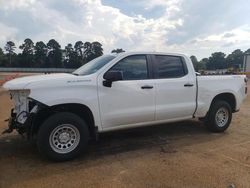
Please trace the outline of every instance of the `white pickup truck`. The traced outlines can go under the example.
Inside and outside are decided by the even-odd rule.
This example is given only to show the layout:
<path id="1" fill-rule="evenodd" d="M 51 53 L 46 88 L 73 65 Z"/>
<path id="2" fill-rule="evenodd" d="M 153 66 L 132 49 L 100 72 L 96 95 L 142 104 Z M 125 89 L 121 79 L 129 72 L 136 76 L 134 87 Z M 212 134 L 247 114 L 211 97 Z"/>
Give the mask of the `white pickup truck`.
<path id="1" fill-rule="evenodd" d="M 5 83 L 3 87 L 10 91 L 11 98 L 14 100 L 15 106 L 12 110 L 8 129 L 4 132 L 11 132 L 14 128 L 21 134 L 27 134 L 29 138 L 36 138 L 37 145 L 41 153 L 53 160 L 60 161 L 72 159 L 85 149 L 90 138 L 97 138 L 98 133 L 115 130 L 185 120 L 195 118 L 203 120 L 208 129 L 214 132 L 223 132 L 229 127 L 233 112 L 237 112 L 247 93 L 247 78 L 243 75 L 213 76 L 200 76 L 195 72 L 191 61 L 186 55 L 174 53 L 163 53 L 134 52 L 130 53 L 123 53 L 116 56 L 112 55 L 104 55 L 84 65 L 71 74 L 56 74 L 32 76 L 15 79 Z"/>

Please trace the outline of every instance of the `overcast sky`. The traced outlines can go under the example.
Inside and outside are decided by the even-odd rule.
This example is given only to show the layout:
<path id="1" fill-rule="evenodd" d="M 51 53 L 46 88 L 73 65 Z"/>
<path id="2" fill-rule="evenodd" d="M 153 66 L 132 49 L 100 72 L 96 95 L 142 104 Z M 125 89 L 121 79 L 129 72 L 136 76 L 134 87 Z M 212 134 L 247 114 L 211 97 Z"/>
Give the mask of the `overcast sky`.
<path id="1" fill-rule="evenodd" d="M 128 51 L 153 51 L 182 52 L 195 55 L 199 58 L 208 57 L 213 51 L 221 51 L 228 53 L 235 49 L 239 48 L 243 50 L 250 48 L 250 7 L 249 0 L 185 0 L 0 0 L 0 47 L 3 47 L 7 40 L 13 40 L 18 47 L 25 38 L 31 38 L 34 42 L 41 41 L 47 42 L 49 39 L 54 38 L 61 44 L 62 48 L 68 43 L 73 43 L 78 40 L 87 41 L 98 41 L 102 43 L 106 54 L 115 48 L 122 48 Z"/>

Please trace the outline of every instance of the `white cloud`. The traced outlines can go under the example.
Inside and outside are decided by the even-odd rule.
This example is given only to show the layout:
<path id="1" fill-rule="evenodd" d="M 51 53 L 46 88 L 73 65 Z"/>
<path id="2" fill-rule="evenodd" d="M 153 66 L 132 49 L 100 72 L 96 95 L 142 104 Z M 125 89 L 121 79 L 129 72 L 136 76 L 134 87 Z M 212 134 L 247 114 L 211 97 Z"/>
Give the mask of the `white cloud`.
<path id="1" fill-rule="evenodd" d="M 203 37 L 198 37 L 192 40 L 190 40 L 185 43 L 176 45 L 172 45 L 169 49 L 173 50 L 174 51 L 180 51 L 185 52 L 191 55 L 192 54 L 197 54 L 197 57 L 200 58 L 208 57 L 208 52 L 211 53 L 217 51 L 221 51 L 227 53 L 229 53 L 236 49 L 239 49 L 246 50 L 250 48 L 250 25 L 243 25 L 245 26 L 238 27 L 228 31 Z"/>
<path id="2" fill-rule="evenodd" d="M 37 1 L 35 0 L 6 0 L 8 1 L 4 0 L 0 0 L 0 6 L 7 10 L 11 9 L 22 8 L 26 8 L 31 6 Z"/>
<path id="3" fill-rule="evenodd" d="M 123 47 L 127 47 L 132 50 L 134 49 L 138 49 L 142 50 L 146 48 L 148 50 L 155 50 L 160 49 L 164 42 L 165 41 L 161 39 L 166 37 L 168 30 L 174 29 L 178 25 L 183 24 L 181 19 L 174 20 L 170 20 L 166 17 L 161 18 L 157 19 L 146 19 L 140 15 L 132 17 L 122 14 L 118 9 L 102 5 L 99 0 L 92 3 L 92 4 L 88 2 L 86 21 L 88 23 L 87 26 L 92 25 L 88 29 L 92 34 L 92 32 L 113 40 L 103 40 L 106 47 L 109 50 L 115 47 Z M 86 1 L 80 1 L 82 6 L 86 6 Z M 101 28 L 98 33 L 95 28 Z"/>
<path id="4" fill-rule="evenodd" d="M 0 24 L 0 44 L 4 44 L 5 43 L 9 40 L 13 40 L 13 37 L 11 36 L 13 36 L 17 33 L 17 29 L 16 28 L 12 28 L 5 25 L 1 23 Z M 2 45 L 1 47 L 3 47 Z"/>
<path id="5" fill-rule="evenodd" d="M 199 57 L 205 57 L 215 50 L 220 50 L 228 52 L 234 48 L 246 48 L 249 43 L 250 33 L 249 25 L 242 19 L 238 22 L 233 19 L 231 12 L 238 10 L 237 7 L 232 10 L 223 10 L 220 17 L 216 17 L 216 10 L 206 12 L 208 2 L 204 6 L 200 1 L 194 0 L 142 0 L 138 1 L 126 0 L 130 3 L 140 4 L 146 10 L 152 10 L 156 7 L 163 7 L 164 13 L 157 18 L 147 18 L 142 15 L 136 15 L 130 16 L 123 13 L 118 9 L 111 6 L 104 6 L 100 0 L 74 0 L 70 1 L 62 0 L 20 0 L 0 1 L 0 46 L 3 46 L 6 40 L 13 40 L 19 43 L 29 36 L 34 42 L 42 40 L 46 42 L 50 39 L 54 38 L 59 41 L 62 47 L 69 43 L 73 43 L 78 40 L 87 41 L 99 40 L 104 46 L 105 52 L 109 52 L 114 48 L 123 48 L 127 50 L 173 51 L 184 52 L 196 55 Z M 15 19 L 21 18 L 22 14 L 28 15 L 17 24 L 13 25 L 13 21 L 9 18 L 13 15 Z M 24 32 L 26 27 L 34 28 L 35 32 L 30 33 Z M 59 9 L 58 5 L 65 5 Z M 222 2 L 217 7 L 223 6 Z M 26 22 L 22 23 L 24 19 Z M 66 9 L 69 9 L 67 13 Z"/>
<path id="6" fill-rule="evenodd" d="M 156 6 L 162 6 L 169 7 L 171 9 L 179 9 L 177 5 L 179 5 L 182 0 L 153 0 L 155 1 L 148 0 L 144 0 L 143 6 L 144 5 L 146 9 L 148 9 L 152 8 Z"/>
<path id="7" fill-rule="evenodd" d="M 162 38 L 166 36 L 167 30 L 174 29 L 177 25 L 181 25 L 182 23 L 181 19 L 175 20 L 169 20 L 164 18 L 160 18 L 156 20 L 150 19 L 146 19 L 141 16 L 132 17 L 122 14 L 118 9 L 102 5 L 100 1 L 95 1 L 77 0 L 74 2 L 78 3 L 82 11 L 79 16 L 82 16 L 82 23 L 73 23 L 66 17 L 62 14 L 54 10 L 47 9 L 42 3 L 38 3 L 37 7 L 32 7 L 32 13 L 34 18 L 39 19 L 40 15 L 45 15 L 39 20 L 45 23 L 49 21 L 50 25 L 54 26 L 52 33 L 46 33 L 46 37 L 55 37 L 65 41 L 72 42 L 73 39 L 78 40 L 98 40 L 103 43 L 106 50 L 109 51 L 113 48 L 118 47 L 126 47 L 131 50 L 136 49 L 140 49 L 155 50 L 160 49 L 164 42 Z"/>
<path id="8" fill-rule="evenodd" d="M 207 41 L 222 42 L 220 41 L 229 42 L 249 42 L 250 40 L 250 25 L 247 25 L 225 32 L 215 35 L 211 35 L 202 39 L 199 40 L 201 41 Z"/>

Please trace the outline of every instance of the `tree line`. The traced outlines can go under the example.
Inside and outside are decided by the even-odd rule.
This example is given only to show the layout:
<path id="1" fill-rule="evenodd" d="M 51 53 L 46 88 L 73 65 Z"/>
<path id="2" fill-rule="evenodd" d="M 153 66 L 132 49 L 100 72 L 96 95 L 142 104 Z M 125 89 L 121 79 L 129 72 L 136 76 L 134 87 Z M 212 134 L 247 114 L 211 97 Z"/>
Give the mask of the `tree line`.
<path id="1" fill-rule="evenodd" d="M 59 43 L 54 39 L 49 40 L 47 44 L 41 41 L 35 43 L 31 39 L 27 38 L 19 47 L 21 51 L 20 53 L 16 53 L 16 44 L 12 41 L 8 41 L 4 47 L 4 51 L 1 47 L 0 50 L 0 67 L 23 67 L 46 68 L 77 68 L 86 63 L 99 56 L 103 55 L 103 51 L 102 44 L 96 41 L 91 43 L 92 42 L 87 42 L 77 41 L 73 46 L 70 42 L 63 50 Z"/>
<path id="2" fill-rule="evenodd" d="M 244 52 L 240 49 L 237 49 L 228 55 L 222 52 L 216 52 L 212 53 L 210 57 L 201 59 L 199 62 L 196 57 L 196 56 L 193 55 L 190 57 L 194 66 L 194 67 L 197 72 L 203 70 L 209 70 L 226 69 L 230 69 L 234 71 L 238 71 L 242 69 L 243 65 L 244 57 L 245 54 L 250 54 L 250 49 L 249 49 Z"/>
<path id="3" fill-rule="evenodd" d="M 70 43 L 68 44 L 62 49 L 60 44 L 54 39 L 49 40 L 46 45 L 43 41 L 40 41 L 35 43 L 30 39 L 28 38 L 19 46 L 20 52 L 16 54 L 16 44 L 12 41 L 8 41 L 4 47 L 4 49 L 0 48 L 0 67 L 22 67 L 45 68 L 77 68 L 97 57 L 103 55 L 103 48 L 101 43 L 97 41 L 93 42 L 87 42 L 77 41 L 74 45 Z M 194 54 L 190 57 L 196 71 L 205 70 L 227 69 L 231 68 L 235 70 L 239 70 L 243 65 L 244 53 L 250 53 L 250 49 L 244 52 L 238 48 L 228 55 L 222 52 L 216 52 L 212 53 L 210 57 L 201 59 L 199 62 Z M 111 53 L 120 53 L 125 52 L 122 48 L 118 48 L 111 51 Z"/>

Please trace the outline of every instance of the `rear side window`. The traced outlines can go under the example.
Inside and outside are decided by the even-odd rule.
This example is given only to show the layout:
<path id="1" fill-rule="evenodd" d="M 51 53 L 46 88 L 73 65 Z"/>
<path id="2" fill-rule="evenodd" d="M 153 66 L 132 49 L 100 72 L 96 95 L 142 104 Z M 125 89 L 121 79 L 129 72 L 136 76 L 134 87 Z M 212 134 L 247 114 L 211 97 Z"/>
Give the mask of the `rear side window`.
<path id="1" fill-rule="evenodd" d="M 157 55 L 155 55 L 156 64 L 157 70 L 156 75 L 158 75 L 157 78 L 175 78 L 182 77 L 187 74 L 187 70 L 185 65 L 183 62 L 181 57 L 175 56 Z"/>
<path id="2" fill-rule="evenodd" d="M 147 60 L 145 55 L 135 55 L 124 58 L 120 61 L 109 70 L 110 71 L 121 71 L 123 75 L 123 80 L 140 80 L 147 79 L 148 77 Z"/>

